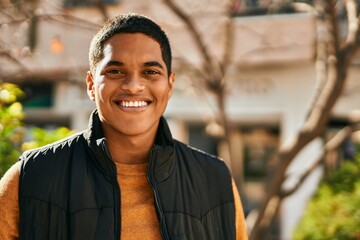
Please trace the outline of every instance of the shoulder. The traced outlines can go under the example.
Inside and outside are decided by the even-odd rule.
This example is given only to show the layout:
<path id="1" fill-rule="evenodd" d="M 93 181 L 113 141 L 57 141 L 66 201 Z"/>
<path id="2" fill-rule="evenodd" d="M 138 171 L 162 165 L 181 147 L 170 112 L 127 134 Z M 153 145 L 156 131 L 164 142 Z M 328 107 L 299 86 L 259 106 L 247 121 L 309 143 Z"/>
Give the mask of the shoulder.
<path id="1" fill-rule="evenodd" d="M 26 162 L 30 159 L 45 157 L 49 157 L 56 154 L 60 152 L 62 153 L 67 150 L 68 150 L 75 144 L 83 139 L 82 134 L 84 132 L 79 132 L 60 140 L 46 145 L 41 147 L 25 151 L 20 157 L 20 160 Z"/>
<path id="2" fill-rule="evenodd" d="M 19 179 L 21 163 L 22 162 L 18 161 L 10 167 L 11 168 L 7 170 L 5 174 L 0 180 L 0 196 L 5 195 L 10 191 L 10 192 L 17 191 L 17 188 Z"/>
<path id="3" fill-rule="evenodd" d="M 85 141 L 83 137 L 82 132 L 80 132 L 60 140 L 42 147 L 25 151 L 20 157 L 20 161 L 22 162 L 21 171 L 21 179 L 26 172 L 35 174 L 48 175 L 54 174 L 56 172 L 61 172 L 63 168 L 66 168 L 66 162 L 71 160 L 71 156 L 75 154 L 80 154 L 84 153 L 75 148 L 83 148 Z"/>
<path id="4" fill-rule="evenodd" d="M 182 162 L 188 164 L 193 168 L 200 168 L 197 170 L 201 170 L 223 175 L 231 178 L 230 172 L 225 163 L 222 159 L 218 157 L 188 145 L 179 141 L 175 140 L 175 148 L 176 154 L 178 158 L 178 162 Z"/>
<path id="5" fill-rule="evenodd" d="M 18 223 L 19 214 L 18 201 L 18 192 L 20 168 L 21 162 L 16 162 L 5 174 L 0 180 L 0 227 L 0 239 L 18 239 L 18 227 L 17 229 Z"/>
<path id="6" fill-rule="evenodd" d="M 36 196 L 40 199 L 46 198 L 45 195 L 51 193 L 56 185 L 59 189 L 63 188 L 69 180 L 70 174 L 75 161 L 84 157 L 85 151 L 84 152 L 85 141 L 81 132 L 80 132 L 71 136 L 36 149 L 25 151 L 20 158 L 21 162 L 20 178 L 19 187 L 21 196 Z M 60 193 L 61 195 L 61 191 L 56 191 Z"/>
<path id="7" fill-rule="evenodd" d="M 206 152 L 186 144 L 177 140 L 173 140 L 175 141 L 175 146 L 176 150 L 185 155 L 189 158 L 191 158 L 198 161 L 210 164 L 221 165 L 225 165 L 224 161 L 220 158 L 216 156 L 210 154 Z"/>

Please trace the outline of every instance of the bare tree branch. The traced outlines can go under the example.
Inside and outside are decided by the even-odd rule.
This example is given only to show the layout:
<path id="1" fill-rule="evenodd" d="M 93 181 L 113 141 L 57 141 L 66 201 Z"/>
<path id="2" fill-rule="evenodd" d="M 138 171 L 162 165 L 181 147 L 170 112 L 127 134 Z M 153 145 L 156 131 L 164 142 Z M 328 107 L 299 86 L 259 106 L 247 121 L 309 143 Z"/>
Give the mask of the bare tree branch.
<path id="1" fill-rule="evenodd" d="M 345 4 L 348 20 L 348 33 L 344 46 L 342 46 L 342 51 L 350 51 L 348 50 L 344 50 L 349 48 L 349 49 L 353 48 L 354 44 L 356 44 L 356 42 L 358 38 L 359 19 L 357 17 L 357 4 L 355 0 L 345 0 Z"/>
<path id="2" fill-rule="evenodd" d="M 226 20 L 224 30 L 225 30 L 224 51 L 223 57 L 221 63 L 220 62 L 222 72 L 225 77 L 228 68 L 231 64 L 232 60 L 232 53 L 234 49 L 234 43 L 235 39 L 234 34 L 234 30 L 232 18 L 234 3 L 233 1 L 229 1 L 227 9 Z M 226 78 L 223 78 L 223 82 L 224 80 Z"/>
<path id="3" fill-rule="evenodd" d="M 62 14 L 40 14 L 32 15 L 39 21 L 53 21 L 70 26 L 72 26 L 83 29 L 96 30 L 101 25 L 67 14 L 60 13 Z M 34 75 L 22 62 L 11 54 L 11 52 L 3 48 L 0 48 L 0 58 L 4 58 L 9 60 L 17 65 L 24 71 L 30 74 Z M 10 16 L 10 21 L 0 23 L 0 27 L 3 25 L 17 25 L 29 21 L 29 18 L 24 16 L 18 17 L 14 17 L 10 14 L 6 14 Z M 36 36 L 35 29 L 28 32 L 32 33 L 31 36 Z M 1 78 L 7 78 L 7 76 L 2 75 Z M 30 36 L 30 42 L 32 41 L 31 38 Z"/>
<path id="4" fill-rule="evenodd" d="M 14 16 L 11 15 L 13 14 L 11 14 L 7 11 L 8 9 L 2 7 L 4 6 L 0 6 L 1 8 L 0 9 L 0 13 L 4 15 L 8 18 L 13 19 L 11 20 L 15 20 Z"/>
<path id="5" fill-rule="evenodd" d="M 234 2 L 239 0 L 229 0 L 226 11 L 225 16 L 227 18 L 224 29 L 224 51 L 221 59 L 217 59 L 211 54 L 210 50 L 206 45 L 202 35 L 195 25 L 192 17 L 186 14 L 184 10 L 180 6 L 176 5 L 174 0 L 162 0 L 170 9 L 186 26 L 202 57 L 202 66 L 200 70 L 202 74 L 204 86 L 212 93 L 213 93 L 216 99 L 217 109 L 217 116 L 219 123 L 223 128 L 224 134 L 221 139 L 224 144 L 224 149 L 226 149 L 226 155 L 230 157 L 223 158 L 231 171 L 232 167 L 234 164 L 232 155 L 233 151 L 232 143 L 230 134 L 232 132 L 226 112 L 226 88 L 225 83 L 227 70 L 231 63 L 234 44 L 234 37 L 232 16 L 233 14 Z M 241 192 L 241 182 L 238 187 Z"/>
<path id="6" fill-rule="evenodd" d="M 100 24 L 95 23 L 78 17 L 67 14 L 38 14 L 37 17 L 41 20 L 45 20 L 43 21 L 50 20 L 54 21 L 71 26 L 75 26 L 80 28 L 85 29 L 95 30 L 99 28 Z M 12 19 L 11 21 L 5 22 L 0 23 L 0 26 L 5 25 L 14 25 L 19 24 L 25 22 L 29 20 L 28 18 L 21 18 L 17 19 Z"/>
<path id="7" fill-rule="evenodd" d="M 26 72 L 30 73 L 31 71 L 32 70 L 28 69 L 26 65 L 25 65 L 11 54 L 9 51 L 5 50 L 2 48 L 0 48 L 0 57 L 4 57 L 17 65 L 21 67 L 24 71 L 25 72 Z"/>
<path id="8" fill-rule="evenodd" d="M 203 57 L 204 61 L 203 62 L 204 68 L 211 71 L 211 64 L 213 61 L 211 55 L 209 51 L 205 45 L 201 35 L 197 29 L 196 30 L 195 24 L 192 20 L 191 17 L 186 14 L 180 7 L 175 4 L 173 0 L 163 0 L 164 3 L 184 22 L 190 33 L 195 43 L 200 51 L 200 53 Z"/>
<path id="9" fill-rule="evenodd" d="M 273 196 L 269 202 L 268 207 L 264 213 L 262 217 L 260 228 L 268 228 L 272 220 L 278 211 L 280 207 L 283 200 L 287 197 L 291 195 L 298 190 L 303 183 L 318 166 L 323 162 L 324 156 L 326 152 L 333 151 L 339 148 L 344 141 L 355 131 L 360 129 L 359 125 L 355 126 L 357 127 L 352 126 L 348 126 L 341 130 L 330 140 L 328 142 L 325 147 L 323 154 L 319 156 L 317 160 L 313 162 L 313 163 L 305 172 L 297 182 L 291 189 L 281 190 L 279 194 Z M 253 225 L 249 227 L 253 229 Z M 256 214 L 258 217 L 258 211 Z"/>
<path id="10" fill-rule="evenodd" d="M 313 163 L 302 175 L 300 179 L 298 179 L 297 183 L 290 189 L 280 191 L 279 194 L 273 196 L 269 202 L 268 207 L 262 217 L 260 228 L 268 228 L 272 219 L 273 219 L 277 212 L 283 200 L 287 197 L 291 195 L 298 190 L 303 183 L 318 166 L 323 162 L 324 156 L 326 152 L 333 151 L 339 148 L 344 141 L 354 132 L 360 129 L 360 124 L 355 124 L 357 125 L 348 126 L 339 131 L 339 132 L 326 143 L 323 153 Z M 251 214 L 252 215 L 257 215 L 258 217 L 258 212 Z M 251 230 L 255 226 L 249 226 Z M 289 176 L 286 176 L 285 179 L 289 179 Z"/>
<path id="11" fill-rule="evenodd" d="M 358 46 L 356 44 L 352 45 L 352 51 L 340 54 L 339 49 L 339 45 L 336 14 L 334 2 L 330 0 L 323 1 L 321 0 L 317 2 L 325 7 L 325 19 L 329 33 L 327 52 L 327 80 L 313 108 L 310 113 L 308 118 L 301 128 L 299 133 L 293 142 L 290 144 L 282 146 L 279 151 L 279 166 L 275 175 L 270 184 L 268 192 L 262 207 L 261 208 L 252 230 L 250 232 L 250 239 L 255 240 L 263 227 L 262 220 L 266 212 L 269 211 L 269 203 L 275 196 L 281 192 L 281 186 L 284 181 L 287 168 L 294 158 L 303 148 L 306 145 L 316 138 L 321 136 L 324 130 L 332 109 L 340 95 L 344 86 L 346 78 L 346 74 L 351 55 L 352 52 Z M 357 31 L 354 35 L 358 35 Z"/>
<path id="12" fill-rule="evenodd" d="M 348 126 L 344 128 L 339 131 L 325 144 L 324 149 L 321 155 L 315 160 L 311 166 L 307 168 L 295 185 L 290 189 L 286 190 L 282 190 L 280 193 L 280 196 L 282 199 L 288 196 L 289 196 L 298 190 L 298 189 L 310 174 L 323 162 L 324 158 L 324 157 L 327 152 L 334 151 L 337 149 L 339 149 L 346 139 L 351 136 L 352 133 L 359 130 L 360 128 L 359 124 L 351 126 Z M 290 177 L 286 177 L 286 179 L 288 178 Z"/>
<path id="13" fill-rule="evenodd" d="M 103 0 L 95 0 L 96 7 L 98 8 L 103 18 L 104 23 L 106 20 L 107 22 L 107 20 L 109 17 L 106 7 Z"/>
<path id="14" fill-rule="evenodd" d="M 327 45 L 328 33 L 325 18 L 324 9 L 318 3 L 317 8 L 318 8 L 315 15 L 316 17 L 316 44 L 315 42 L 316 48 L 316 60 L 315 65 L 316 75 L 315 88 L 312 100 L 311 100 L 309 113 L 315 106 L 318 101 L 318 99 L 322 90 L 323 89 L 327 79 L 327 60 L 326 62 L 327 56 Z"/>
<path id="15" fill-rule="evenodd" d="M 302 132 L 322 132 L 326 122 L 330 115 L 330 111 L 334 105 L 341 93 L 345 82 L 345 77 L 342 72 L 340 73 L 339 71 L 342 59 L 338 51 L 338 34 L 336 18 L 335 7 L 332 0 L 326 0 L 324 4 L 325 10 L 325 14 L 324 16 L 328 30 L 327 49 L 327 57 L 326 61 L 327 69 L 327 78 L 321 92 L 319 94 L 318 98 L 311 111 L 302 129 Z"/>
<path id="16" fill-rule="evenodd" d="M 299 12 L 303 12 L 308 13 L 317 14 L 317 12 L 314 7 L 306 3 L 298 2 L 293 2 L 290 4 L 294 9 L 295 11 Z"/>

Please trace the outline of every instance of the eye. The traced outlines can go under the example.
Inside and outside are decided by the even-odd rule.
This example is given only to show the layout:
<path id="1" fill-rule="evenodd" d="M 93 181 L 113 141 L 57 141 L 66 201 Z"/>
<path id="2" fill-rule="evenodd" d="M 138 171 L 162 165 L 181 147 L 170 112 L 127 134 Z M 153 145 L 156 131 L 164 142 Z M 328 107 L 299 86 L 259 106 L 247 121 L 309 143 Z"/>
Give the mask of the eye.
<path id="1" fill-rule="evenodd" d="M 143 72 L 147 75 L 152 75 L 159 74 L 159 72 L 154 70 L 146 70 Z"/>
<path id="2" fill-rule="evenodd" d="M 121 74 L 121 71 L 117 69 L 110 69 L 106 71 L 106 73 L 111 74 Z"/>
<path id="3" fill-rule="evenodd" d="M 117 78 L 122 76 L 125 75 L 125 72 L 119 69 L 108 69 L 108 71 L 107 69 L 105 73 L 108 77 L 113 78 Z"/>

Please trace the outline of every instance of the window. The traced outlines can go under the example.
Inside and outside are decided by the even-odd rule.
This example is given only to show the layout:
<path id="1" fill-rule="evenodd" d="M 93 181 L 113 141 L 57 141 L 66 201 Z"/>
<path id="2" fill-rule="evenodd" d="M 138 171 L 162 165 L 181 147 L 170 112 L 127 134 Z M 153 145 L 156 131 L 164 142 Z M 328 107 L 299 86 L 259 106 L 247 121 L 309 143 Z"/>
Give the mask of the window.
<path id="1" fill-rule="evenodd" d="M 289 3 L 293 3 L 292 2 L 282 1 L 276 2 L 271 2 L 264 0 L 250 0 L 240 1 L 238 0 L 234 2 L 232 9 L 233 15 L 234 17 L 249 16 L 267 15 L 272 14 L 284 14 L 295 13 L 298 11 Z M 295 0 L 294 2 L 300 2 L 308 4 L 313 6 L 313 0 Z"/>
<path id="2" fill-rule="evenodd" d="M 95 6 L 99 4 L 115 4 L 119 2 L 119 0 L 64 0 L 64 7 L 73 7 L 90 6 Z"/>
<path id="3" fill-rule="evenodd" d="M 252 126 L 246 129 L 242 128 L 242 133 L 244 144 L 244 173 L 245 181 L 255 181 L 261 182 L 268 177 L 272 175 L 274 170 L 276 166 L 276 158 L 274 158 L 278 148 L 279 140 L 279 131 L 277 127 L 263 126 Z"/>
<path id="4" fill-rule="evenodd" d="M 26 82 L 20 85 L 22 90 L 24 91 L 25 95 L 24 99 L 21 101 L 25 109 L 26 108 L 49 108 L 53 106 L 53 101 L 54 87 L 52 83 L 46 82 Z"/>

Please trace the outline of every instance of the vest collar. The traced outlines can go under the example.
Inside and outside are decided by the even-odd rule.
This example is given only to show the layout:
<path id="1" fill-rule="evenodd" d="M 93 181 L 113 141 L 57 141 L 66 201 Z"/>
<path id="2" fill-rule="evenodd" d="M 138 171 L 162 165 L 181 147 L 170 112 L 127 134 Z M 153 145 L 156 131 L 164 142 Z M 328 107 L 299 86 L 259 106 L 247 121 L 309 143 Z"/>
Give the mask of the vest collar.
<path id="1" fill-rule="evenodd" d="M 173 139 L 168 125 L 166 119 L 162 116 L 160 120 L 154 146 L 151 151 L 152 159 L 150 159 L 150 171 L 152 171 L 156 182 L 161 182 L 168 178 L 171 174 L 173 170 L 175 162 L 174 159 L 174 139 Z M 98 115 L 98 111 L 94 110 L 90 116 L 88 128 L 85 130 L 84 135 L 88 145 L 95 156 L 97 163 L 105 173 L 110 174 L 108 169 L 112 169 L 113 164 L 105 159 L 110 159 L 106 156 L 107 152 L 106 139 L 105 139 L 100 119 Z"/>

